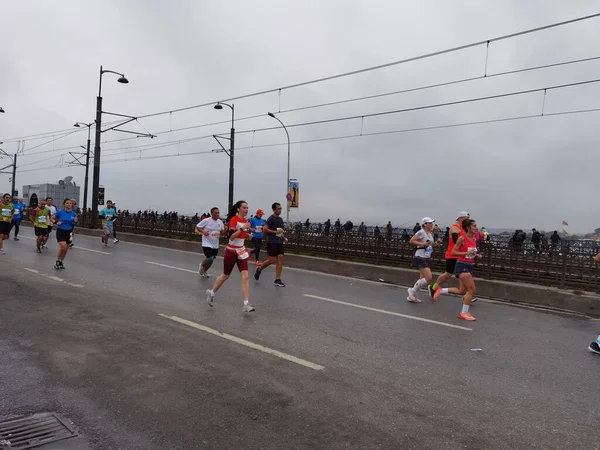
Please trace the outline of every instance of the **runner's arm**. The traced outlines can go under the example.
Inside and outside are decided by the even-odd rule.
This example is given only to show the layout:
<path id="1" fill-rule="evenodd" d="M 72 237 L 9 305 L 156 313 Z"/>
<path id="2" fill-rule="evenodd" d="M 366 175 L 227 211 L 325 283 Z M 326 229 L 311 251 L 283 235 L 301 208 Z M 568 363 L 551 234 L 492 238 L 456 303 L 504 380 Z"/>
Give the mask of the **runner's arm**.
<path id="1" fill-rule="evenodd" d="M 422 243 L 420 241 L 421 239 L 421 235 L 420 237 L 419 232 L 418 232 L 410 239 L 409 243 L 415 246 L 425 248 L 430 246 L 431 244 L 430 242 Z"/>
<path id="2" fill-rule="evenodd" d="M 469 254 L 469 252 L 462 252 L 457 249 L 461 248 L 464 243 L 464 237 L 460 236 L 457 240 L 451 252 L 452 256 L 465 256 Z"/>

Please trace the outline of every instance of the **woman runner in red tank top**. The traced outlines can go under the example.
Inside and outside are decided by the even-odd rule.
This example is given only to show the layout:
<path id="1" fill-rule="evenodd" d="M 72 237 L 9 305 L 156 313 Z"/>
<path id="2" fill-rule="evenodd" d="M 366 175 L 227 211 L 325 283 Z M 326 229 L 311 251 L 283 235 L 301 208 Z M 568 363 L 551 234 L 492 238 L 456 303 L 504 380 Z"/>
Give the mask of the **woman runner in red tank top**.
<path id="1" fill-rule="evenodd" d="M 477 252 L 475 235 L 478 230 L 476 221 L 467 218 L 462 225 L 464 232 L 458 239 L 451 252 L 453 257 L 457 258 L 455 271 L 455 275 L 460 281 L 460 288 L 443 289 L 443 294 L 452 294 L 463 295 L 463 304 L 461 313 L 457 316 L 460 320 L 475 321 L 475 317 L 468 311 L 476 291 L 475 283 L 472 274 L 476 258 L 482 258 Z"/>
<path id="2" fill-rule="evenodd" d="M 244 201 L 238 201 L 232 208 L 227 217 L 228 223 L 228 227 L 229 241 L 225 249 L 223 258 L 224 268 L 223 274 L 216 279 L 213 288 L 206 291 L 206 299 L 209 306 L 213 307 L 215 294 L 230 276 L 234 267 L 237 265 L 241 277 L 242 285 L 243 307 L 243 312 L 252 312 L 256 309 L 248 302 L 249 294 L 248 261 L 249 257 L 249 252 L 245 249 L 244 241 L 249 237 L 250 225 L 246 217 L 248 213 L 248 204 Z"/>

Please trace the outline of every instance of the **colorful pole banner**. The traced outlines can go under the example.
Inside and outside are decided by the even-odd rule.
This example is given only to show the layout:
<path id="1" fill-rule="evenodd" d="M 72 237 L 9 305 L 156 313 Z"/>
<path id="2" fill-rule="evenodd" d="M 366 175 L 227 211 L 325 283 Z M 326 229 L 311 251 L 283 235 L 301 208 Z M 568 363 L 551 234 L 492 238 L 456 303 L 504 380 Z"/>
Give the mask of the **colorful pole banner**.
<path id="1" fill-rule="evenodd" d="M 99 187 L 98 194 L 98 205 L 104 205 L 105 203 L 105 188 L 103 187 Z"/>
<path id="2" fill-rule="evenodd" d="M 299 182 L 294 180 L 294 181 L 290 180 L 288 186 L 287 200 L 288 202 L 288 208 L 299 208 Z"/>

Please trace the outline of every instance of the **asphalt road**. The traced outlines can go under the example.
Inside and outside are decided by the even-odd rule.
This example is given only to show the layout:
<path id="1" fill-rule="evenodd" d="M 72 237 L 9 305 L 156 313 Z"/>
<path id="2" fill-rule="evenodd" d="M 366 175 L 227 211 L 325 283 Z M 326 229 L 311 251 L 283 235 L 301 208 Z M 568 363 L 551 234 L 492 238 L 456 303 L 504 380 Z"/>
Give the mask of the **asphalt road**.
<path id="1" fill-rule="evenodd" d="M 250 298 L 257 311 L 244 315 L 237 272 L 217 295 L 214 309 L 205 305 L 204 292 L 215 279 L 203 280 L 196 274 L 200 255 L 121 242 L 105 249 L 97 237 L 76 236 L 76 248 L 69 252 L 63 272 L 53 270 L 56 242 L 52 239 L 47 252 L 36 255 L 31 229 L 23 230 L 20 242 L 7 241 L 0 259 L 1 300 L 0 349 L 4 357 L 0 378 L 0 415 L 55 411 L 71 419 L 95 449 L 295 449 L 300 448 L 413 449 L 600 449 L 600 356 L 589 353 L 586 346 L 600 331 L 600 321 L 481 301 L 472 310 L 478 322 L 468 323 L 457 320 L 461 300 L 445 296 L 435 305 L 421 292 L 422 304 L 407 303 L 405 288 L 292 269 L 284 270 L 285 289 L 273 287 L 274 271 L 267 268 L 258 283 L 251 279 Z M 218 259 L 211 272 L 218 275 L 223 263 Z"/>

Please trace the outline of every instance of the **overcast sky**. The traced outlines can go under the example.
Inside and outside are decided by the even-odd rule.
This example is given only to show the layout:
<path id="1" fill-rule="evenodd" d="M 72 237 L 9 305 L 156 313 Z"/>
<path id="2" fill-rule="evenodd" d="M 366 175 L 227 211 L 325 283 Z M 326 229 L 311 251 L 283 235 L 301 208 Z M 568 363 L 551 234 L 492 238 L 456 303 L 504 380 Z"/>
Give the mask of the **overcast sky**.
<path id="1" fill-rule="evenodd" d="M 55 1 L 2 2 L 0 25 L 4 38 L 0 50 L 0 104 L 7 113 L 0 115 L 0 148 L 11 154 L 18 150 L 16 138 L 71 128 L 75 121 L 93 122 L 100 67 L 124 73 L 131 83 L 119 84 L 111 73 L 103 76 L 104 111 L 140 116 L 267 90 L 424 54 L 599 12 L 600 2 L 585 0 L 560 1 L 399 1 L 395 0 L 211 1 L 104 0 L 96 3 L 65 0 Z M 546 91 L 545 102 L 543 92 L 453 106 L 339 122 L 291 128 L 291 177 L 300 180 L 300 208 L 291 211 L 291 220 L 350 219 L 354 222 L 408 224 L 429 215 L 447 224 L 466 208 L 483 226 L 557 229 L 565 219 L 574 233 L 600 227 L 597 200 L 600 112 L 555 116 L 440 129 L 298 143 L 302 141 L 515 117 L 545 113 L 600 108 L 600 82 L 587 85 Z M 123 128 L 158 135 L 152 140 L 112 131 L 102 134 L 101 185 L 120 208 L 170 210 L 193 214 L 218 205 L 225 214 L 228 192 L 228 156 L 210 151 L 219 147 L 211 135 L 230 132 L 228 123 L 171 131 L 231 119 L 230 109 L 214 110 L 211 106 L 139 120 Z M 265 112 L 285 110 L 484 75 L 487 48 L 480 47 L 317 84 L 234 101 L 239 133 L 279 125 Z M 392 96 L 279 114 L 286 125 L 387 111 L 576 82 L 600 78 L 600 61 L 589 62 L 496 77 Z M 600 18 L 490 44 L 487 62 L 488 74 L 600 55 Z M 242 133 L 236 135 L 235 198 L 247 200 L 252 211 L 285 199 L 287 148 L 284 129 Z M 54 182 L 71 174 L 78 185 L 83 183 L 84 167 L 55 167 L 70 160 L 67 148 L 86 144 L 87 128 L 65 137 L 63 132 L 24 141 L 16 185 Z M 9 175 L 0 175 L 0 190 L 10 191 Z M 166 158 L 153 157 L 194 152 L 199 154 Z M 104 114 L 104 123 L 116 119 Z"/>

